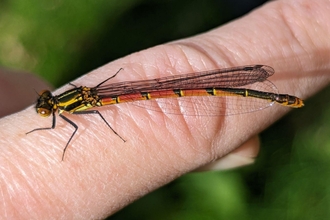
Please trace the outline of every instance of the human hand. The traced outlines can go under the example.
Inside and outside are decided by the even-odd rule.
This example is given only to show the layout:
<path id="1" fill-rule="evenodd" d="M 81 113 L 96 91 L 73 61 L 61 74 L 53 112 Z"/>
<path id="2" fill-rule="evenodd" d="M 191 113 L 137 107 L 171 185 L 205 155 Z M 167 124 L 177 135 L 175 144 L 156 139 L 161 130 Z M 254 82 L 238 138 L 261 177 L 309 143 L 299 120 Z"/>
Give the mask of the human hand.
<path id="1" fill-rule="evenodd" d="M 258 147 L 256 135 L 288 111 L 285 107 L 277 106 L 249 114 L 248 120 L 244 115 L 225 117 L 188 117 L 176 115 L 168 115 L 133 107 L 128 104 L 105 107 L 100 111 L 117 132 L 128 140 L 124 143 L 106 127 L 99 118 L 91 116 L 68 116 L 79 125 L 78 134 L 69 147 L 64 162 L 60 162 L 63 147 L 74 129 L 62 120 L 58 120 L 57 129 L 50 131 L 42 131 L 25 136 L 26 132 L 38 127 L 49 127 L 52 119 L 43 119 L 36 115 L 32 107 L 21 112 L 1 120 L 1 160 L 4 205 L 0 210 L 10 217 L 27 216 L 42 218 L 54 217 L 77 218 L 100 218 L 112 213 L 145 194 L 185 173 L 226 155 L 237 155 L 241 158 L 251 159 L 256 155 Z M 120 74 L 115 80 L 119 81 L 156 78 L 170 72 L 175 73 L 185 73 L 248 64 L 266 64 L 274 67 L 277 73 L 270 79 L 278 88 L 281 93 L 293 94 L 305 99 L 329 83 L 329 57 L 330 47 L 328 41 L 329 29 L 328 1 L 292 1 L 272 2 L 242 18 L 205 34 L 159 46 L 119 59 L 92 72 L 73 83 L 77 85 L 94 86 L 123 66 L 126 74 Z M 71 87 L 67 86 L 54 93 L 58 94 Z M 245 147 L 241 148 L 248 140 L 252 140 Z"/>

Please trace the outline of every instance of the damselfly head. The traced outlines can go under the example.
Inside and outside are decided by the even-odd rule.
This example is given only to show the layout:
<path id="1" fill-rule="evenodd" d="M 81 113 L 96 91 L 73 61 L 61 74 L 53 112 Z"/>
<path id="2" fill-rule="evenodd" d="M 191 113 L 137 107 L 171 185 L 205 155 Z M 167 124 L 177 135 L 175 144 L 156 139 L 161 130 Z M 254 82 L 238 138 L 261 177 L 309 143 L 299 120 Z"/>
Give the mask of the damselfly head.
<path id="1" fill-rule="evenodd" d="M 37 108 L 37 112 L 40 116 L 44 117 L 48 117 L 52 112 L 51 110 L 44 108 Z"/>
<path id="2" fill-rule="evenodd" d="M 36 108 L 37 113 L 41 116 L 46 117 L 50 116 L 53 111 L 54 104 L 53 100 L 53 96 L 51 92 L 47 90 L 45 90 L 41 92 L 37 101 Z"/>

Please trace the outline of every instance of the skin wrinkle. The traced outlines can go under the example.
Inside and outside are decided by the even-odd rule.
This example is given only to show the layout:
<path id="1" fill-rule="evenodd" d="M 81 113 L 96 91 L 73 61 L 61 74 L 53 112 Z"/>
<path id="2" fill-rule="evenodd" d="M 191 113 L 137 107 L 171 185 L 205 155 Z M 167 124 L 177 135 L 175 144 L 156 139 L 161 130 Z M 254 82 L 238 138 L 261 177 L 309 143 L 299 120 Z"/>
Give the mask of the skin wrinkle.
<path id="1" fill-rule="evenodd" d="M 211 154 L 210 156 L 211 162 L 218 159 L 219 154 L 216 152 L 220 152 L 220 147 L 218 143 L 220 142 L 220 141 L 216 139 L 218 138 L 212 138 L 211 147 Z M 221 123 L 218 123 L 216 127 L 216 131 L 219 131 L 216 133 L 221 133 L 221 129 L 222 125 Z M 215 137 L 219 137 L 221 135 L 216 135 L 215 133 Z M 222 117 L 221 117 L 222 119 L 224 118 Z"/>
<path id="2" fill-rule="evenodd" d="M 187 154 L 186 153 L 186 152 L 181 150 L 180 146 L 182 145 L 176 140 L 181 140 L 176 137 L 177 131 L 176 129 L 172 129 L 172 126 L 168 126 L 167 124 L 169 123 L 166 123 L 166 127 L 167 127 L 169 131 L 174 131 L 170 133 L 177 146 L 179 146 L 179 148 L 174 150 L 174 152 L 177 157 L 178 158 L 185 163 L 191 163 L 191 161 L 187 161 L 184 157 L 183 155 Z M 188 127 L 185 119 L 181 119 L 183 120 L 183 123 L 180 123 L 180 126 L 177 126 L 177 123 L 174 123 L 174 126 L 178 128 L 178 130 L 183 130 L 183 127 Z M 170 154 L 167 150 L 166 153 L 171 159 Z M 177 171 L 180 171 L 176 168 L 177 166 L 173 165 L 175 166 L 171 166 L 175 169 L 177 169 Z M 190 140 L 192 139 L 188 138 L 187 142 L 191 142 Z M 188 137 L 190 137 L 195 138 L 192 135 Z M 183 141 L 186 141 L 184 140 L 180 139 Z"/>
<path id="3" fill-rule="evenodd" d="M 140 128 L 144 128 L 144 127 L 140 125 L 145 123 L 143 122 L 146 120 L 144 115 L 141 115 L 141 117 L 135 117 L 131 115 L 128 117 L 127 118 L 127 123 L 129 123 L 133 126 L 130 127 L 130 130 L 135 131 Z M 125 140 L 127 140 L 127 144 L 128 143 L 141 142 L 138 140 L 144 139 L 148 139 L 148 135 L 150 135 L 146 132 L 141 132 L 141 134 L 136 134 L 134 131 L 134 134 L 129 136 L 128 136 L 126 132 L 121 128 L 121 132 L 122 130 L 124 137 L 125 135 Z M 116 154 L 119 154 L 117 151 Z M 124 143 L 125 145 L 126 143 L 126 142 Z"/>
<path id="4" fill-rule="evenodd" d="M 285 28 L 281 28 L 282 32 L 278 32 L 278 31 L 274 29 L 268 30 L 267 29 L 265 30 L 270 32 L 269 35 L 268 33 L 269 39 L 275 39 L 274 44 L 278 44 L 285 45 L 287 42 L 287 38 L 281 35 L 285 34 L 286 36 L 287 32 L 283 30 L 285 30 Z M 270 49 L 272 50 L 267 49 L 270 47 L 267 45 L 272 45 L 271 43 L 269 44 L 265 44 L 265 46 L 261 49 L 263 50 L 258 50 L 259 53 L 264 53 L 262 54 L 264 55 L 259 57 L 264 57 L 265 55 L 269 56 L 269 54 L 272 54 L 278 50 L 282 51 L 284 47 L 283 46 L 274 48 Z M 256 14 L 251 14 L 252 19 L 253 19 L 257 21 L 255 25 L 257 30 L 261 29 L 265 29 L 262 27 L 265 27 L 270 24 L 265 24 L 263 20 L 260 23 L 260 14 L 254 15 Z M 279 20 L 278 11 L 274 10 L 276 11 L 272 11 L 275 13 L 274 16 L 271 17 L 271 23 L 279 23 L 283 20 Z M 256 45 L 258 48 L 260 43 L 261 42 L 255 42 L 254 45 Z M 248 29 L 245 31 L 249 32 L 252 30 Z M 280 36 L 280 38 L 276 37 L 279 36 Z M 281 40 L 279 43 L 279 39 Z M 242 44 L 237 44 L 240 45 Z"/>
<path id="5" fill-rule="evenodd" d="M 237 149 L 241 144 L 239 143 L 245 143 L 250 137 L 249 130 L 245 129 L 240 135 L 241 136 L 233 136 L 232 139 L 226 139 L 226 141 L 221 143 L 223 143 L 222 147 L 223 148 L 218 150 L 218 158 L 221 158 L 231 153 L 232 149 Z M 263 129 L 265 127 L 272 122 L 269 120 L 271 119 L 267 120 L 267 119 L 260 122 L 258 116 L 255 120 L 257 124 L 261 124 L 260 125 L 254 133 L 255 134 L 256 134 L 260 133 Z M 229 124 L 231 123 L 224 123 L 223 130 L 223 132 L 236 134 L 239 130 L 237 127 L 234 127 Z M 243 115 L 237 115 L 236 117 L 237 121 L 244 121 L 246 116 L 246 114 L 241 114 Z M 267 108 L 262 111 L 270 111 L 270 108 Z M 234 146 L 232 146 L 233 144 L 234 143 L 238 143 L 238 145 Z M 255 115 L 251 115 L 251 117 L 255 117 Z M 227 121 L 228 117 L 224 119 Z M 228 148 L 228 146 L 231 146 L 231 148 Z M 219 140 L 222 136 L 220 135 Z M 232 123 L 237 123 L 235 122 L 234 122 Z"/>
<path id="6" fill-rule="evenodd" d="M 165 121 L 165 126 L 169 132 L 170 136 L 171 134 L 171 139 L 173 140 L 175 144 L 173 145 L 179 146 L 179 149 L 174 150 L 174 153 L 176 157 L 185 163 L 188 163 L 188 161 L 184 159 L 184 151 L 183 153 L 180 149 L 181 143 L 177 140 L 183 140 L 178 138 L 177 137 L 177 130 L 182 130 L 183 127 L 188 127 L 185 119 L 180 117 L 180 120 L 182 120 L 182 123 L 177 123 L 177 120 L 176 122 L 171 119 L 170 118 L 170 123 L 167 121 Z M 173 156 L 173 152 L 169 153 L 165 148 L 164 153 L 169 157 L 167 158 L 172 158 L 174 157 L 169 155 L 172 154 Z M 178 129 L 173 129 L 173 126 L 177 128 Z M 190 138 L 186 141 L 189 142 Z M 174 168 L 177 166 L 171 166 Z M 182 136 L 181 134 L 178 136 Z M 176 118 L 176 116 L 173 117 Z M 190 135 L 188 136 L 190 137 Z M 179 124 L 181 125 L 178 125 Z"/>
<path id="7" fill-rule="evenodd" d="M 294 23 L 290 21 L 290 15 L 295 12 L 300 12 L 298 9 L 298 11 L 292 8 L 297 7 L 301 8 L 299 9 L 307 8 L 303 6 L 305 5 L 303 4 L 293 4 L 293 6 L 287 4 L 287 8 L 283 7 L 282 6 L 283 12 L 283 17 L 284 15 L 287 21 L 286 24 L 288 25 L 290 30 L 292 30 L 293 35 L 294 37 L 299 43 L 301 47 L 301 48 L 305 49 L 307 47 L 303 45 L 305 44 L 308 45 L 313 44 L 312 48 L 313 47 L 317 47 L 317 44 L 314 44 L 318 41 L 312 40 L 317 38 L 313 37 L 312 38 L 309 34 L 310 32 L 308 31 L 307 30 L 305 26 L 307 25 L 304 23 L 305 22 L 299 23 L 299 21 Z M 299 36 L 303 37 L 307 36 L 309 41 L 308 44 L 304 43 L 304 40 L 300 40 L 299 37 Z M 306 13 L 314 19 L 315 16 L 313 16 L 309 13 L 313 13 L 313 10 L 307 10 Z M 293 30 L 305 30 L 303 34 L 296 34 L 296 31 Z M 312 5 L 317 4 L 317 2 L 313 3 L 315 4 L 310 4 Z M 303 51 L 307 53 L 308 50 Z M 299 27 L 298 29 L 296 28 Z"/>
<path id="8" fill-rule="evenodd" d="M 165 52 L 167 57 L 170 57 L 170 64 L 171 72 L 176 73 L 173 75 L 179 75 L 179 73 L 182 73 L 193 72 L 193 68 L 190 64 L 190 60 L 184 50 L 176 45 L 176 43 L 175 43 L 168 44 L 168 48 L 167 46 Z M 180 57 L 180 59 L 177 59 L 177 57 Z M 173 52 L 173 51 L 175 51 L 174 55 Z"/>
<path id="9" fill-rule="evenodd" d="M 167 46 L 162 47 L 158 46 L 156 46 L 155 49 L 160 49 L 161 52 L 160 53 L 156 53 L 156 56 L 159 56 L 159 59 L 157 59 L 153 62 L 155 62 L 155 66 L 158 71 L 156 71 L 156 75 L 151 78 L 157 78 L 165 76 L 163 74 L 167 72 L 167 71 L 171 71 L 173 69 L 172 64 L 173 60 L 167 51 L 168 50 Z M 163 71 L 164 70 L 166 71 Z"/>
<path id="10" fill-rule="evenodd" d="M 171 43 L 166 46 L 165 56 L 170 58 L 170 64 L 168 72 L 171 74 L 169 75 L 175 76 L 179 75 L 183 73 L 191 72 L 192 70 L 191 66 L 189 66 L 190 61 L 188 59 L 186 55 L 179 46 L 178 48 L 175 43 Z M 167 70 L 162 69 L 158 69 L 158 71 L 163 72 Z M 181 57 L 178 60 L 177 56 Z"/>
<path id="11" fill-rule="evenodd" d="M 179 47 L 185 56 L 186 59 L 188 59 L 187 53 L 185 51 L 186 47 L 190 49 L 193 49 L 198 52 L 197 53 L 205 56 L 205 54 L 203 53 L 205 50 L 200 51 L 201 47 L 197 46 L 196 44 L 192 43 L 189 40 L 189 44 L 186 44 L 179 41 L 179 42 Z M 210 152 L 211 152 L 209 156 L 208 155 L 209 160 L 213 161 L 213 160 L 217 157 L 215 152 L 216 151 L 213 146 L 214 146 L 213 144 L 209 144 L 210 148 Z M 207 59 L 211 61 L 211 63 L 215 63 L 214 59 L 211 57 L 207 55 Z M 184 123 L 188 126 L 185 126 L 188 128 L 190 135 L 191 133 L 190 127 L 187 122 Z M 220 122 L 217 127 L 219 128 L 221 126 L 222 126 Z M 184 117 L 185 122 L 188 119 Z M 198 153 L 200 151 L 194 148 L 192 149 L 197 150 Z M 180 45 L 184 45 L 182 46 L 180 46 Z M 175 44 L 174 46 L 176 46 Z M 188 115 L 187 117 L 189 117 Z M 218 129 L 220 130 L 222 129 Z"/>
<path id="12" fill-rule="evenodd" d="M 208 66 L 212 66 L 217 67 L 216 63 L 212 58 L 207 52 L 206 50 L 205 50 L 197 44 L 196 44 L 194 40 L 190 39 L 189 38 L 189 42 L 179 41 L 174 44 L 173 45 L 180 50 L 181 50 L 185 57 L 187 59 L 190 66 L 191 71 L 190 72 L 195 72 L 207 69 Z M 197 65 L 191 65 L 191 58 L 188 58 L 188 53 L 195 55 L 193 56 L 198 56 L 199 60 L 197 63 L 195 59 L 194 60 Z M 208 65 L 209 61 L 212 65 Z M 184 72 L 187 73 L 189 73 L 188 72 Z"/>
<path id="13" fill-rule="evenodd" d="M 176 116 L 174 116 L 172 117 L 167 117 L 167 120 L 164 121 L 165 126 L 167 129 L 169 131 L 167 136 L 166 139 L 169 139 L 173 140 L 176 145 L 180 144 L 179 143 L 176 137 L 178 133 L 177 131 L 183 129 L 181 128 L 186 127 L 186 125 L 185 120 L 180 118 L 179 120 L 183 122 L 183 123 L 176 121 L 173 120 L 173 117 L 176 119 Z M 172 128 L 175 127 L 175 129 Z M 181 125 L 178 125 L 179 124 Z"/>
<path id="14" fill-rule="evenodd" d="M 175 127 L 178 127 L 180 131 L 181 130 L 185 127 L 190 135 L 189 136 L 184 135 L 182 140 L 182 138 L 177 138 L 177 134 L 176 129 L 172 129 L 172 126 L 169 126 L 170 123 L 167 121 L 164 122 L 168 131 L 170 132 L 173 139 L 177 145 L 177 146 L 181 146 L 180 142 L 176 141 L 179 140 L 181 140 L 181 142 L 187 142 L 186 140 L 188 136 L 188 141 L 190 143 L 191 138 L 196 140 L 195 137 L 197 136 L 192 134 L 197 132 L 192 132 L 193 126 L 189 126 L 188 124 L 195 124 L 190 122 L 192 121 L 190 120 L 196 121 L 196 119 L 191 116 L 189 116 L 185 117 L 184 115 L 180 115 L 179 119 L 180 121 L 180 123 L 179 124 L 177 119 L 175 122 L 171 119 L 168 117 L 170 117 L 170 113 L 167 117 L 170 119 L 171 123 L 171 125 L 173 121 Z M 180 159 L 183 159 L 182 153 L 178 154 L 180 149 L 175 149 L 174 152 Z M 200 153 L 202 151 L 192 147 L 192 149 L 196 152 Z M 173 116 L 176 120 L 177 115 Z M 187 161 L 186 160 L 182 160 L 185 161 L 187 164 Z M 189 118 L 189 122 L 187 121 Z M 179 100 L 176 101 L 180 102 Z M 199 132 L 196 133 L 200 134 Z M 175 101 L 177 100 L 172 100 Z"/>
<path id="15" fill-rule="evenodd" d="M 19 200 L 16 199 L 13 204 L 14 204 L 16 208 L 23 207 L 24 210 L 22 210 L 17 209 L 16 212 L 16 216 L 17 214 L 21 215 L 21 212 L 27 211 L 31 205 L 33 206 L 36 206 L 31 204 L 33 204 L 37 203 L 36 202 L 35 197 L 33 196 L 29 190 L 25 190 L 26 188 L 26 186 L 21 184 L 21 181 L 22 177 L 18 175 L 18 168 L 14 166 L 11 166 L 10 173 L 11 173 L 13 177 L 16 173 L 15 177 L 16 176 L 20 178 L 11 178 L 15 181 L 13 183 L 9 185 L 8 190 L 9 188 L 9 194 L 13 197 L 18 197 L 12 195 L 20 195 Z M 27 200 L 29 200 L 28 204 L 27 205 Z M 27 186 L 28 189 L 31 187 Z"/>
<path id="16" fill-rule="evenodd" d="M 230 52 L 230 55 L 228 57 L 229 60 L 229 57 L 235 57 L 235 61 L 239 61 L 238 62 L 247 58 L 249 58 L 250 60 L 251 56 L 249 50 L 242 49 L 245 48 L 249 48 L 254 49 L 252 48 L 251 47 L 251 42 L 254 46 L 256 43 L 254 39 L 248 41 L 244 40 L 243 39 L 250 39 L 249 37 L 251 29 L 246 31 L 245 29 L 241 30 L 239 29 L 235 31 L 237 31 L 237 35 L 241 35 L 242 37 L 242 39 L 238 39 L 233 39 L 235 42 L 235 40 L 239 40 L 239 42 L 237 42 L 237 47 L 229 47 L 225 48 Z M 236 33 L 235 34 L 236 36 Z"/>
<path id="17" fill-rule="evenodd" d="M 172 140 L 176 145 L 180 146 L 179 142 L 176 140 L 178 140 L 174 134 L 175 133 L 171 132 L 173 123 L 172 119 L 167 116 L 168 119 L 164 121 L 164 127 L 166 127 L 169 132 L 167 132 L 166 136 L 164 136 L 160 139 L 157 138 L 160 145 L 160 148 L 162 152 L 161 155 L 159 150 L 157 154 L 158 156 L 159 154 L 158 161 L 159 161 L 163 164 L 165 164 L 167 163 L 163 161 L 164 159 L 164 154 L 166 154 L 167 158 L 170 158 L 172 162 L 173 159 L 174 154 L 176 159 L 180 157 L 181 160 L 180 154 L 179 156 L 178 151 L 174 150 L 173 153 L 171 150 L 170 153 L 166 147 L 163 147 L 167 145 L 163 143 L 166 143 L 166 140 Z"/>
<path id="18" fill-rule="evenodd" d="M 212 47 L 213 48 L 220 48 L 218 44 L 213 44 L 213 46 L 211 47 L 206 46 L 211 49 L 206 50 L 202 47 L 195 43 L 195 39 L 190 40 L 190 38 L 188 43 L 179 41 L 179 46 L 181 45 L 185 46 L 190 49 L 192 48 L 197 51 L 197 54 L 200 54 L 200 57 L 205 57 L 205 59 L 203 59 L 203 69 L 215 69 L 219 68 L 220 65 L 221 67 L 222 68 L 228 66 L 234 66 L 229 60 L 227 54 L 222 52 L 219 56 L 222 58 L 217 60 L 225 61 L 220 63 L 223 63 L 221 64 L 217 64 L 220 62 L 218 62 L 213 58 L 217 56 L 215 56 L 209 53 L 209 51 L 213 51 Z M 205 65 L 205 60 L 209 61 L 210 65 Z M 224 47 L 223 44 L 220 51 L 222 51 L 222 49 L 226 49 L 227 51 L 227 47 Z M 212 34 L 212 32 L 208 33 L 207 34 L 207 35 Z M 181 48 L 184 50 L 184 47 Z M 209 40 L 208 43 L 210 43 Z M 207 67 L 210 66 L 212 67 Z"/>
<path id="19" fill-rule="evenodd" d="M 319 42 L 322 42 L 318 39 L 322 39 L 318 36 L 322 35 L 322 33 L 319 34 L 318 32 L 314 31 L 308 31 L 305 27 L 306 24 L 303 22 L 298 22 L 301 20 L 293 20 L 292 22 L 289 20 L 292 20 L 290 16 L 290 10 L 282 6 L 283 10 L 284 21 L 292 32 L 294 38 L 307 55 L 309 50 L 306 48 L 309 47 L 318 47 Z M 296 12 L 297 16 L 300 17 L 301 12 L 305 13 L 308 16 L 314 18 L 319 16 L 313 16 L 309 13 L 314 12 L 314 10 L 308 10 L 307 12 L 304 10 L 300 10 L 307 7 L 303 6 L 307 3 L 303 3 L 297 2 L 298 3 L 293 3 L 293 6 L 291 6 L 292 2 L 291 4 L 287 4 L 289 8 Z M 297 32 L 299 31 L 303 31 L 303 33 Z M 310 35 L 314 33 L 314 36 Z"/>
<path id="20" fill-rule="evenodd" d="M 297 36 L 298 36 L 293 29 L 294 25 L 298 25 L 296 23 L 293 25 L 292 26 L 288 18 L 289 17 L 291 16 L 286 16 L 286 13 L 283 12 L 287 9 L 283 7 L 285 6 L 281 7 L 281 11 L 282 13 L 280 14 L 282 19 L 281 22 L 286 25 L 286 29 L 288 30 L 291 35 L 292 39 L 294 39 L 297 44 L 298 42 L 299 47 L 306 53 L 308 53 L 307 50 L 308 52 L 307 48 L 304 47 L 302 42 L 299 40 Z M 294 45 L 291 43 L 290 46 L 292 50 L 291 52 L 294 54 L 295 54 Z M 289 41 L 291 42 L 293 41 Z"/>
<path id="21" fill-rule="evenodd" d="M 216 152 L 215 154 L 216 150 L 214 148 L 215 145 L 213 143 L 211 146 L 212 150 L 211 148 L 211 157 L 210 155 L 211 160 L 210 158 L 211 161 L 215 159 L 216 157 L 217 159 Z M 218 130 L 221 130 L 222 123 L 218 123 Z M 210 58 L 210 60 L 214 60 L 212 59 Z"/>
<path id="22" fill-rule="evenodd" d="M 221 51 L 221 54 L 225 56 L 226 65 L 231 66 L 235 66 L 239 63 L 241 63 L 247 58 L 241 55 L 248 55 L 247 57 L 250 57 L 250 53 L 247 53 L 250 49 L 253 42 L 254 41 L 248 40 L 243 37 L 236 38 L 232 36 L 239 36 L 244 35 L 249 37 L 247 39 L 251 39 L 249 36 L 252 29 L 248 29 L 244 26 L 240 25 L 241 27 L 234 30 L 234 34 L 228 35 L 226 31 L 220 33 L 215 30 L 210 31 L 210 33 L 207 33 L 209 39 L 208 43 L 212 43 L 214 48 L 217 48 L 217 51 Z M 237 22 L 244 23 L 243 19 L 237 19 Z M 225 24 L 224 29 L 225 29 L 229 26 Z M 248 46 L 245 45 L 248 43 Z M 234 56 L 234 60 L 232 59 Z M 246 15 L 249 16 L 253 15 Z M 209 37 L 212 36 L 212 38 Z M 248 48 L 248 50 L 245 49 Z M 249 61 L 250 63 L 250 58 Z"/>
<path id="23" fill-rule="evenodd" d="M 178 128 L 181 130 L 179 131 L 184 131 L 183 133 L 187 131 L 190 131 L 187 133 L 191 134 L 188 136 L 190 136 L 193 141 L 193 142 L 197 143 L 198 141 L 198 137 L 193 134 L 197 132 L 194 132 L 191 130 L 195 128 L 193 126 L 189 126 L 187 122 L 188 118 L 189 117 L 191 117 L 188 119 L 192 119 L 190 118 L 193 116 L 187 116 L 185 117 L 184 118 L 184 126 L 179 126 L 182 128 Z M 192 149 L 199 153 L 201 153 L 201 149 L 200 151 L 197 147 L 197 149 L 192 146 Z M 189 138 L 188 138 L 189 140 L 191 139 Z M 197 121 L 196 119 L 195 121 Z M 191 142 L 190 140 L 189 142 Z"/>
<path id="24" fill-rule="evenodd" d="M 162 118 L 165 117 L 171 120 L 170 117 L 170 115 L 164 114 L 163 113 Z M 167 127 L 169 126 L 167 126 L 169 123 L 168 124 L 167 119 L 161 120 L 164 122 L 161 122 L 166 124 L 166 128 Z M 160 119 L 158 117 L 160 116 L 155 116 L 159 119 L 158 120 Z M 172 129 L 169 129 L 169 131 L 172 131 Z M 173 101 L 175 101 L 174 99 Z M 162 109 L 161 107 L 160 109 Z M 173 135 L 172 136 L 173 138 Z"/>

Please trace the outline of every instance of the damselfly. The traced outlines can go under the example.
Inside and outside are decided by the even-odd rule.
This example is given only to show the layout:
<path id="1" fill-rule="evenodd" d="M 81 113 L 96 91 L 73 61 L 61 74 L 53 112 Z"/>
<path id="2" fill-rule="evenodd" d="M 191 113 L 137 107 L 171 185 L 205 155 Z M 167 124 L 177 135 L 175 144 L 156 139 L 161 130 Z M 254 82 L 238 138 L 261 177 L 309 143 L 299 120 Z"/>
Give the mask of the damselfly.
<path id="1" fill-rule="evenodd" d="M 278 94 L 277 89 L 267 78 L 275 73 L 272 67 L 264 65 L 252 65 L 192 73 L 183 75 L 169 76 L 150 80 L 130 81 L 106 84 L 111 79 L 115 77 L 120 71 L 93 87 L 82 86 L 78 87 L 72 84 L 73 88 L 55 96 L 49 91 L 43 91 L 37 101 L 36 108 L 38 114 L 45 117 L 52 115 L 53 119 L 51 128 L 37 128 L 26 134 L 40 130 L 54 129 L 56 125 L 56 119 L 55 112 L 58 111 L 58 115 L 74 127 L 74 131 L 67 142 L 63 150 L 62 159 L 63 160 L 67 147 L 78 130 L 78 126 L 68 118 L 61 113 L 67 112 L 73 114 L 97 114 L 118 137 L 125 141 L 110 125 L 98 110 L 91 109 L 91 108 L 128 102 L 149 109 L 172 114 L 197 115 L 215 116 L 216 115 L 230 115 L 246 113 L 263 109 L 276 103 L 281 105 L 295 108 L 299 108 L 304 105 L 302 100 L 294 96 L 283 94 Z M 147 100 L 157 99 L 157 101 L 147 101 Z M 181 98 L 176 100 L 171 98 Z"/>

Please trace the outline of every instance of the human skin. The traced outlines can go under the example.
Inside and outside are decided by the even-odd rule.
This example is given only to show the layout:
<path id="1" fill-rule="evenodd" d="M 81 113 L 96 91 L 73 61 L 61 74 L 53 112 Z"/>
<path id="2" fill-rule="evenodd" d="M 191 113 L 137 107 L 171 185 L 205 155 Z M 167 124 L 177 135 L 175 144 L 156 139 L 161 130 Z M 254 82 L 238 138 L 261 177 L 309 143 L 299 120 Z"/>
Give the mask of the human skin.
<path id="1" fill-rule="evenodd" d="M 69 146 L 63 162 L 61 160 L 63 148 L 74 128 L 58 117 L 56 130 L 40 131 L 25 135 L 27 131 L 37 128 L 50 126 L 52 118 L 42 118 L 36 114 L 33 107 L 1 119 L 0 124 L 0 173 L 1 177 L 0 186 L 1 200 L 0 213 L 3 218 L 14 219 L 26 218 L 33 219 L 99 219 L 110 215 L 135 200 L 161 186 L 186 173 L 227 155 L 238 155 L 242 158 L 256 157 L 258 146 L 256 135 L 290 110 L 278 105 L 251 114 L 225 117 L 190 117 L 182 115 L 171 115 L 140 108 L 127 104 L 122 104 L 100 108 L 101 113 L 116 131 L 128 141 L 125 143 L 108 129 L 99 117 L 91 115 L 68 115 L 79 127 L 78 132 Z M 270 79 L 278 88 L 281 93 L 288 93 L 306 99 L 330 83 L 330 39 L 330 1 L 326 0 L 313 1 L 307 0 L 284 0 L 270 2 L 242 18 L 198 36 L 169 43 L 135 53 L 105 65 L 72 82 L 76 85 L 94 86 L 114 73 L 120 68 L 124 68 L 124 72 L 116 77 L 113 82 L 119 81 L 149 79 L 168 75 L 172 73 L 179 74 L 249 64 L 265 64 L 274 67 L 277 72 Z M 73 86 L 67 85 L 53 93 L 57 95 Z"/>

